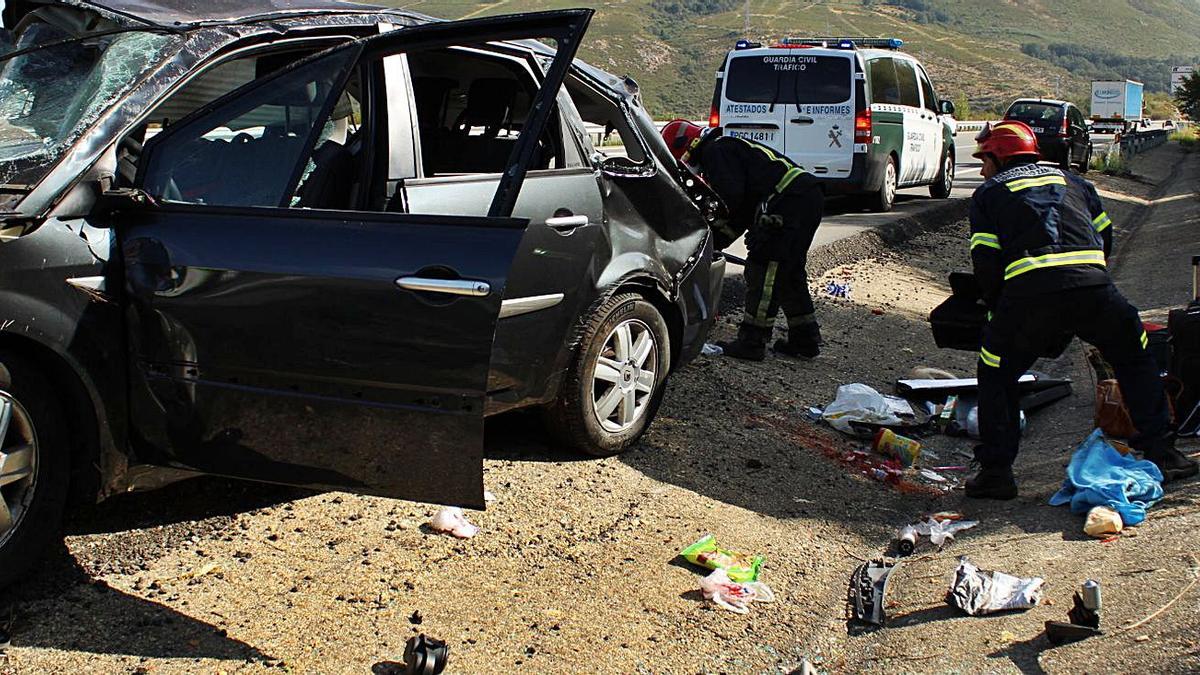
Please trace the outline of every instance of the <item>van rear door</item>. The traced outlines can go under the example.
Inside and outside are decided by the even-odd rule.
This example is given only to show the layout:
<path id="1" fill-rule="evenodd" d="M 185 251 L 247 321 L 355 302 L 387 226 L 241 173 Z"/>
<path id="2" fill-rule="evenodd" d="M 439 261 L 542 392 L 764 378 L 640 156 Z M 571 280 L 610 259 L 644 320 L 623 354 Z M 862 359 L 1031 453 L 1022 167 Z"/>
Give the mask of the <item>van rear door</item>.
<path id="1" fill-rule="evenodd" d="M 786 154 L 807 171 L 821 178 L 848 178 L 853 165 L 855 109 L 854 100 L 854 51 L 793 50 L 787 62 L 775 64 L 791 73 L 786 131 Z"/>
<path id="2" fill-rule="evenodd" d="M 785 136 L 787 116 L 789 112 L 787 102 L 793 85 L 785 71 L 777 70 L 773 62 L 781 50 L 754 50 L 735 53 L 729 60 L 724 74 L 725 90 L 720 109 L 720 120 L 726 135 L 748 139 L 770 147 L 781 153 L 785 151 Z"/>

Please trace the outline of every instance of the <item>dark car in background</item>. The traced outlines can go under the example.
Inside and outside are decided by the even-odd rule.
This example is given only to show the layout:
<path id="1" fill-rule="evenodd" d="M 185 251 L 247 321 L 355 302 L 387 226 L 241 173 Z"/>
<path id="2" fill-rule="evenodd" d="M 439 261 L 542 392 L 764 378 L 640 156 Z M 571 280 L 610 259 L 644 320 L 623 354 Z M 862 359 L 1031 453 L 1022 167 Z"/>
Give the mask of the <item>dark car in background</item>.
<path id="1" fill-rule="evenodd" d="M 1004 116 L 1005 120 L 1017 120 L 1025 123 L 1032 128 L 1037 137 L 1043 160 L 1056 163 L 1064 170 L 1068 170 L 1074 165 L 1082 174 L 1089 169 L 1092 153 L 1092 145 L 1088 123 L 1079 109 L 1070 102 L 1047 99 L 1019 99 L 1011 104 Z"/>
<path id="2" fill-rule="evenodd" d="M 713 251 L 708 227 L 724 207 L 674 161 L 640 103 L 636 84 L 573 60 L 592 11 L 572 10 L 443 22 L 401 11 L 323 0 L 247 0 L 204 5 L 180 1 L 72 3 L 9 0 L 3 14 L 14 46 L 0 65 L 0 382 L 0 585 L 15 578 L 55 536 L 68 497 L 91 501 L 176 477 L 205 474 L 481 507 L 484 417 L 522 408 L 539 408 L 560 439 L 586 454 L 615 455 L 635 442 L 656 413 L 669 372 L 697 355 L 713 322 L 725 264 Z M 626 155 L 609 158 L 592 147 L 584 122 L 598 124 L 623 139 Z"/>

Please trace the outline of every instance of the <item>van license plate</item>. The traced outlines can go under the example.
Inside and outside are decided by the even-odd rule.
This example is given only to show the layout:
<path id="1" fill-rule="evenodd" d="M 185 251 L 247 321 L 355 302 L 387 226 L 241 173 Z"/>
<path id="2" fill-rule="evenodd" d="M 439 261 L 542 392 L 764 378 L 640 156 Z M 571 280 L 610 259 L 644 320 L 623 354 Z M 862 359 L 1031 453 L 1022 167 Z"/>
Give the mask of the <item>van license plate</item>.
<path id="1" fill-rule="evenodd" d="M 727 129 L 727 135 L 737 138 L 740 138 L 766 144 L 773 144 L 776 140 L 777 131 L 773 130 L 744 130 Z"/>

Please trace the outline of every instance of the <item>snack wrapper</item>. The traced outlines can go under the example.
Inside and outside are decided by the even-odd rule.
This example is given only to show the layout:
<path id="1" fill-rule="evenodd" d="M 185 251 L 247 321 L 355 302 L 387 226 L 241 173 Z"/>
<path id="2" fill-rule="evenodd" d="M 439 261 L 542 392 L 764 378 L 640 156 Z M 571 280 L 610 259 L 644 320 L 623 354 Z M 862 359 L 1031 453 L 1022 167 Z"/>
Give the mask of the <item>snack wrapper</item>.
<path id="1" fill-rule="evenodd" d="M 743 553 L 721 548 L 713 535 L 709 534 L 681 551 L 680 555 L 692 563 L 711 570 L 724 569 L 730 580 L 740 583 L 754 582 L 758 580 L 761 567 L 765 560 L 763 556 L 751 557 Z"/>

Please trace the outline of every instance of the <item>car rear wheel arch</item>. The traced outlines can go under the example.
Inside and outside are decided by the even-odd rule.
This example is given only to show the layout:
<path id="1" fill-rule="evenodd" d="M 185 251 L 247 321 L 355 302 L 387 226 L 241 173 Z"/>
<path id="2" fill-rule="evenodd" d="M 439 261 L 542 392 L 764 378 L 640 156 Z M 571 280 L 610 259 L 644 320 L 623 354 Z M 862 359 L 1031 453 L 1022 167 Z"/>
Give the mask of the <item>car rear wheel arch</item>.
<path id="1" fill-rule="evenodd" d="M 51 348 L 35 340 L 9 333 L 0 333 L 0 351 L 14 355 L 35 367 L 44 374 L 64 411 L 70 448 L 70 477 L 69 500 L 77 504 L 95 503 L 101 495 L 102 485 L 99 426 L 100 412 L 79 374 L 71 364 Z"/>

